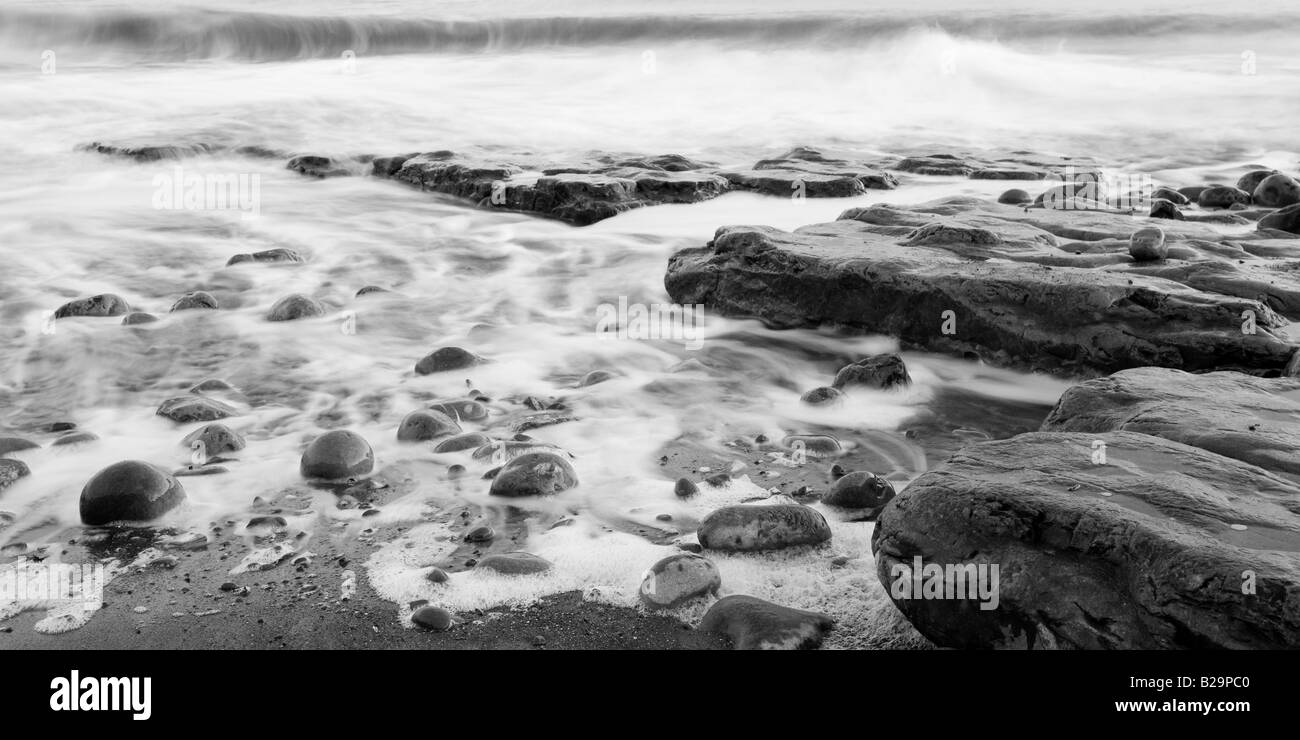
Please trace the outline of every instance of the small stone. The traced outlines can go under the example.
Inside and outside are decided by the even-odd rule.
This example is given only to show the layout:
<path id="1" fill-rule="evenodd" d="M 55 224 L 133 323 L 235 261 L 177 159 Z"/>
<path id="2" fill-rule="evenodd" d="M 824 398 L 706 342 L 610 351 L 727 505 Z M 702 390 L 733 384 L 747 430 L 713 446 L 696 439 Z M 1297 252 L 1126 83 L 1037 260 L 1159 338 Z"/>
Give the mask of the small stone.
<path id="1" fill-rule="evenodd" d="M 1149 217 L 1154 218 L 1170 220 L 1185 220 L 1184 216 L 1176 204 L 1166 199 L 1157 199 L 1152 201 Z"/>
<path id="2" fill-rule="evenodd" d="M 1190 201 L 1187 196 L 1176 190 L 1166 187 L 1161 187 L 1152 192 L 1151 197 L 1152 200 L 1165 200 L 1175 206 L 1183 206 L 1188 205 Z"/>
<path id="3" fill-rule="evenodd" d="M 275 322 L 296 320 L 306 318 L 323 316 L 325 312 L 324 306 L 314 299 L 302 294 L 294 294 L 283 297 L 272 306 L 267 315 L 267 320 Z"/>
<path id="4" fill-rule="evenodd" d="M 480 543 L 492 541 L 495 537 L 495 531 L 491 526 L 483 525 L 472 528 L 465 536 L 465 542 Z"/>
<path id="5" fill-rule="evenodd" d="M 860 510 L 866 521 L 874 521 L 879 515 L 884 506 L 896 496 L 894 486 L 887 480 L 865 470 L 846 474 L 837 480 L 822 498 L 822 503 L 827 505 L 845 509 Z"/>
<path id="6" fill-rule="evenodd" d="M 218 400 L 198 395 L 192 394 L 169 399 L 163 402 L 155 413 L 179 423 L 214 421 L 238 415 L 238 410 Z"/>
<path id="7" fill-rule="evenodd" d="M 247 253 L 236 254 L 229 259 L 225 266 L 231 266 L 247 262 L 266 263 L 300 263 L 304 261 L 300 254 L 293 250 L 285 248 L 275 248 L 249 254 Z"/>
<path id="8" fill-rule="evenodd" d="M 829 472 L 833 479 L 838 479 L 846 475 L 847 470 L 837 463 L 832 465 Z"/>
<path id="9" fill-rule="evenodd" d="M 21 461 L 7 458 L 0 458 L 0 491 L 4 490 L 21 478 L 30 475 L 30 470 L 28 466 Z"/>
<path id="10" fill-rule="evenodd" d="M 673 519 L 672 515 L 668 514 L 660 514 L 655 517 L 657 521 L 667 522 L 671 522 Z"/>
<path id="11" fill-rule="evenodd" d="M 843 448 L 835 437 L 828 435 L 797 434 L 784 437 L 781 445 L 787 449 L 797 451 L 802 450 L 808 457 L 815 458 L 835 457 L 843 453 Z"/>
<path id="12" fill-rule="evenodd" d="M 1022 189 L 1010 189 L 1005 191 L 998 197 L 997 202 L 1001 204 L 1024 205 L 1031 203 L 1034 199 L 1028 192 Z"/>
<path id="13" fill-rule="evenodd" d="M 445 347 L 437 350 L 420 360 L 415 367 L 415 372 L 420 375 L 424 375 L 467 368 L 479 364 L 483 359 L 460 347 Z"/>
<path id="14" fill-rule="evenodd" d="M 536 555 L 520 551 L 491 554 L 485 556 L 474 565 L 475 568 L 490 570 L 505 575 L 523 575 L 541 573 L 549 570 L 554 566 L 550 562 Z"/>
<path id="15" fill-rule="evenodd" d="M 454 464 L 448 467 L 447 472 L 448 477 L 453 479 L 461 477 L 467 472 L 467 470 L 464 465 L 458 464 Z"/>
<path id="16" fill-rule="evenodd" d="M 901 357 L 896 354 L 882 354 L 868 357 L 841 368 L 837 373 L 833 383 L 834 388 L 841 389 L 852 386 L 862 386 L 874 389 L 885 390 L 896 388 L 905 388 L 911 385 L 911 378 Z"/>
<path id="17" fill-rule="evenodd" d="M 185 491 L 178 481 L 167 471 L 145 462 L 129 460 L 110 465 L 93 476 L 83 489 L 80 498 L 80 513 L 83 523 L 91 525 L 102 525 L 118 521 L 146 521 L 155 519 L 175 507 L 185 499 Z"/>
<path id="18" fill-rule="evenodd" d="M 424 606 L 415 611 L 412 616 L 412 622 L 416 625 L 430 631 L 442 632 L 450 629 L 454 622 L 452 615 L 446 610 L 438 607 Z"/>
<path id="19" fill-rule="evenodd" d="M 1251 194 L 1235 187 L 1219 185 L 1212 185 L 1201 191 L 1197 198 L 1197 203 L 1203 208 L 1227 208 L 1235 204 L 1249 204 L 1251 200 Z"/>
<path id="20" fill-rule="evenodd" d="M 40 445 L 27 439 L 16 437 L 0 437 L 0 456 L 15 452 L 31 449 L 38 449 Z"/>
<path id="21" fill-rule="evenodd" d="M 443 453 L 463 451 L 469 449 L 476 449 L 485 445 L 490 445 L 492 440 L 482 433 L 472 432 L 455 435 L 443 440 L 433 449 L 434 453 Z"/>
<path id="22" fill-rule="evenodd" d="M 434 566 L 426 576 L 426 580 L 431 583 L 439 584 L 447 582 L 450 577 L 446 571 Z"/>
<path id="23" fill-rule="evenodd" d="M 126 315 L 130 310 L 129 305 L 120 297 L 114 294 L 100 294 L 91 297 L 74 300 L 64 304 L 57 309 L 54 315 L 56 319 L 72 317 L 104 317 Z"/>
<path id="24" fill-rule="evenodd" d="M 513 497 L 556 494 L 578 485 L 578 480 L 572 466 L 564 459 L 558 455 L 546 452 L 531 452 L 519 456 L 503 465 L 493 481 L 489 493 L 496 496 Z"/>
<path id="25" fill-rule="evenodd" d="M 1155 225 L 1136 230 L 1130 237 L 1129 251 L 1134 260 L 1139 262 L 1166 259 L 1168 252 L 1168 248 L 1163 230 Z"/>
<path id="26" fill-rule="evenodd" d="M 459 422 L 468 421 L 478 421 L 488 417 L 488 409 L 483 403 L 476 400 L 464 399 L 448 399 L 432 402 L 427 408 L 431 410 L 440 412 Z"/>
<path id="27" fill-rule="evenodd" d="M 145 312 L 131 312 L 125 316 L 122 322 L 123 325 L 137 325 L 157 322 L 159 318 L 153 315 Z"/>
<path id="28" fill-rule="evenodd" d="M 374 466 L 374 456 L 371 448 L 364 438 L 354 432 L 347 430 L 335 430 L 326 433 L 312 441 L 304 452 L 300 464 L 300 471 L 303 477 L 333 480 L 338 480 L 366 474 L 372 471 Z"/>
<path id="29" fill-rule="evenodd" d="M 423 409 L 406 414 L 397 431 L 397 440 L 402 441 L 424 441 L 446 436 L 458 434 L 462 431 L 460 426 L 451 418 L 445 414 L 438 411 Z"/>
<path id="30" fill-rule="evenodd" d="M 174 313 L 179 311 L 195 309 L 208 309 L 210 310 L 220 308 L 217 299 L 209 293 L 204 291 L 197 291 L 186 294 L 176 301 L 169 311 Z"/>
<path id="31" fill-rule="evenodd" d="M 674 487 L 674 492 L 677 497 L 682 498 L 689 498 L 695 496 L 699 491 L 698 486 L 692 481 L 684 477 L 677 480 Z"/>
<path id="32" fill-rule="evenodd" d="M 750 596 L 735 595 L 722 598 L 711 607 L 702 619 L 698 630 L 726 636 L 737 650 L 767 649 L 810 649 L 818 647 L 834 624 L 834 620 L 825 614 L 785 607 Z"/>
<path id="33" fill-rule="evenodd" d="M 607 381 L 615 377 L 612 372 L 604 370 L 595 370 L 586 374 L 578 383 L 579 387 L 587 387 Z"/>
<path id="34" fill-rule="evenodd" d="M 82 444 L 99 440 L 99 437 L 93 433 L 85 431 L 78 431 L 65 434 L 51 442 L 51 446 L 65 446 L 77 444 Z"/>
<path id="35" fill-rule="evenodd" d="M 798 504 L 760 504 L 727 506 L 711 512 L 701 523 L 697 535 L 699 542 L 705 549 L 724 551 L 757 551 L 783 549 L 791 546 L 821 544 L 831 539 L 831 530 L 824 517 L 817 510 Z"/>
<path id="36" fill-rule="evenodd" d="M 640 600 L 651 608 L 662 609 L 675 608 L 692 599 L 716 593 L 721 584 L 721 576 L 713 562 L 702 556 L 690 553 L 679 553 L 664 558 L 655 563 L 646 573 L 639 588 Z"/>
<path id="37" fill-rule="evenodd" d="M 385 293 L 392 292 L 383 287 L 375 285 L 368 285 L 363 287 L 356 292 L 355 297 L 360 297 L 375 293 Z"/>
<path id="38" fill-rule="evenodd" d="M 197 444 L 203 445 L 198 449 L 207 457 L 215 456 L 230 452 L 235 452 L 245 449 L 246 443 L 242 436 L 225 425 L 218 423 L 213 423 L 202 427 L 188 434 L 182 441 L 182 445 L 190 449 L 195 449 Z"/>
<path id="39" fill-rule="evenodd" d="M 802 395 L 800 400 L 804 403 L 811 405 L 821 405 L 835 402 L 841 399 L 843 395 L 839 389 L 833 387 L 825 386 L 812 389 L 806 392 Z"/>

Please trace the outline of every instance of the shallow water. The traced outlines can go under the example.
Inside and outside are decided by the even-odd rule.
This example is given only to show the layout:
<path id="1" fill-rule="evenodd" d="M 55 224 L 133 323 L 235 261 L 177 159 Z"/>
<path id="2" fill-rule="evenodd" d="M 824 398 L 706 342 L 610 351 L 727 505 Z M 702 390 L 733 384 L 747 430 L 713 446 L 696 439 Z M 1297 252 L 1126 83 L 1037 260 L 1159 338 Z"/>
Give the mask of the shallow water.
<path id="1" fill-rule="evenodd" d="M 195 6 L 16 3 L 0 13 L 0 432 L 37 438 L 45 448 L 17 454 L 34 472 L 0 497 L 15 520 L 0 540 L 37 542 L 77 523 L 77 494 L 95 470 L 129 457 L 180 468 L 190 457 L 179 441 L 190 429 L 154 415 L 160 402 L 211 376 L 234 383 L 241 415 L 227 422 L 250 440 L 227 475 L 183 478 L 189 502 L 164 520 L 182 531 L 248 514 L 254 496 L 302 495 L 326 511 L 333 499 L 305 488 L 296 466 L 304 441 L 326 429 L 350 427 L 372 442 L 380 470 L 415 471 L 408 495 L 387 505 L 377 524 L 424 522 L 423 562 L 393 544 L 377 551 L 371 576 L 394 602 L 427 597 L 467 609 L 573 587 L 614 603 L 633 604 L 640 572 L 675 548 L 617 525 L 670 513 L 679 529 L 721 503 L 761 494 L 781 480 L 745 480 L 688 505 L 676 502 L 658 457 L 681 438 L 723 458 L 734 438 L 829 430 L 903 486 L 958 440 L 1007 436 L 1044 414 L 1066 383 L 929 355 L 905 354 L 915 384 L 907 393 L 856 393 L 836 409 L 799 404 L 800 392 L 827 383 L 842 363 L 894 347 L 890 339 L 808 330 L 772 332 L 754 323 L 707 316 L 700 339 L 620 340 L 597 332 L 600 305 L 666 303 L 662 280 L 669 254 L 705 242 L 723 223 L 765 223 L 785 229 L 830 220 L 854 204 L 921 202 L 949 194 L 990 195 L 1023 184 L 937 178 L 846 200 L 790 200 L 735 193 L 701 204 L 641 209 L 583 229 L 517 214 L 489 212 L 367 176 L 314 181 L 283 169 L 283 160 L 220 155 L 144 165 L 75 149 L 88 141 L 254 145 L 282 151 L 350 155 L 491 146 L 559 159 L 592 150 L 683 154 L 727 164 L 746 163 L 804 143 L 871 155 L 953 148 L 1031 149 L 1101 157 L 1109 167 L 1183 185 L 1229 175 L 1248 162 L 1294 168 L 1296 12 L 1281 3 L 1224 10 L 1184 3 L 1134 14 L 1129 4 L 1082 19 L 1036 5 L 983 7 L 957 20 L 943 4 L 922 3 L 868 12 L 826 2 L 795 14 L 747 3 L 676 4 L 568 3 L 526 6 L 458 3 L 292 4 L 267 17 L 253 3 Z M 457 589 L 433 595 L 420 578 L 455 529 L 426 519 L 428 500 L 489 505 L 480 463 L 455 487 L 444 466 L 469 459 L 395 441 L 400 417 L 436 397 L 463 397 L 472 385 L 511 411 L 510 396 L 563 397 L 578 420 L 529 432 L 572 453 L 583 485 L 539 510 L 542 519 L 574 517 L 575 527 L 535 534 L 526 548 L 555 560 L 561 573 L 527 585 L 476 584 L 482 575 L 458 574 Z M 888 618 L 870 561 L 870 525 L 836 523 L 835 550 L 857 564 L 844 572 L 825 569 L 829 554 L 723 558 L 724 592 L 752 593 L 834 613 L 856 625 L 836 638 L 846 645 L 886 641 L 855 612 Z M 160 182 L 192 175 L 256 175 L 256 212 L 157 208 Z M 110 291 L 164 321 L 128 330 L 112 319 L 45 320 L 65 300 Z M 493 361 L 469 372 L 416 377 L 413 363 L 445 344 L 463 346 Z M 328 317 L 285 324 L 263 320 L 274 300 L 293 291 L 314 295 L 328 306 Z M 299 251 L 305 264 L 223 266 L 231 255 L 278 247 Z M 213 292 L 223 310 L 165 315 L 176 298 L 192 289 Z M 99 441 L 51 448 L 47 424 L 72 420 Z M 307 532 L 360 520 L 354 510 L 295 520 Z M 577 389 L 577 378 L 602 368 L 618 377 Z M 904 433 L 920 424 L 939 433 L 913 440 Z M 395 292 L 353 297 L 366 284 Z M 695 357 L 714 372 L 678 367 Z"/>

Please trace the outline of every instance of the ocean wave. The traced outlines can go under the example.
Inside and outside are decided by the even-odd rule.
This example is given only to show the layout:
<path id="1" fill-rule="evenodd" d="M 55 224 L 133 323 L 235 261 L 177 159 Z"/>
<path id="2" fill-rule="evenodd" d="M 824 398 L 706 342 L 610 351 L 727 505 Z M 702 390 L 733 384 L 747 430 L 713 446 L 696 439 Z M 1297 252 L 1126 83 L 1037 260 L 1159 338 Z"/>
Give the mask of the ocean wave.
<path id="1" fill-rule="evenodd" d="M 887 39 L 921 28 L 937 29 L 955 36 L 1002 41 L 1160 37 L 1205 33 L 1221 34 L 1300 31 L 1300 14 L 1176 14 L 1079 17 L 1059 14 L 1003 13 L 964 16 L 938 15 L 624 16 L 447 20 L 420 18 L 309 16 L 203 10 L 80 12 L 0 10 L 0 36 L 11 48 L 85 48 L 122 52 L 161 61 L 212 59 L 263 61 L 338 57 L 343 51 L 372 55 L 411 53 L 518 51 L 536 48 L 660 44 L 689 41 L 755 46 L 845 46 Z"/>

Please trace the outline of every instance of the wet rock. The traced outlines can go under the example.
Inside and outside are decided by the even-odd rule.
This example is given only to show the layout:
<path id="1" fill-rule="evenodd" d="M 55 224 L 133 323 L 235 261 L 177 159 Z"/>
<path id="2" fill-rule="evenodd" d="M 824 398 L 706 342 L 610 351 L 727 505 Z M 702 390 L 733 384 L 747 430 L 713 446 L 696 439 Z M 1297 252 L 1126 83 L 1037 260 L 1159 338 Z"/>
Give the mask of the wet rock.
<path id="1" fill-rule="evenodd" d="M 246 445 L 245 440 L 241 435 L 223 424 L 213 423 L 202 427 L 186 435 L 181 444 L 190 449 L 194 449 L 197 442 L 202 444 L 201 451 L 208 457 L 239 451 L 244 449 Z"/>
<path id="2" fill-rule="evenodd" d="M 831 326 L 897 337 L 903 345 L 960 355 L 972 352 L 988 364 L 1059 373 L 1104 372 L 1145 365 L 1201 370 L 1247 367 L 1262 373 L 1281 371 L 1296 350 L 1293 340 L 1272 332 L 1290 322 L 1258 297 L 1262 295 L 1300 296 L 1300 281 L 1253 255 L 1225 261 L 1223 251 L 1243 255 L 1239 247 L 1217 244 L 1225 237 L 1211 224 L 1177 221 L 1160 222 L 1167 238 L 1208 264 L 1163 266 L 1134 264 L 1114 251 L 1113 239 L 1128 239 L 1133 230 L 1133 217 L 1110 212 L 996 209 L 977 198 L 955 197 L 906 208 L 883 205 L 848 209 L 837 222 L 807 226 L 793 233 L 757 226 L 723 226 L 706 247 L 684 249 L 670 258 L 665 285 L 675 304 L 703 304 L 720 315 L 758 318 L 777 328 Z M 1251 334 L 1229 331 L 1246 310 L 1268 329 Z M 1290 217 L 1285 208 L 1262 219 L 1261 230 L 1289 218 L 1300 233 L 1300 209 Z M 1062 248 L 1061 239 L 1097 243 L 1097 254 L 1082 254 Z M 933 222 L 947 228 L 927 234 L 924 244 L 913 243 L 916 230 Z"/>
<path id="3" fill-rule="evenodd" d="M 642 602 L 651 608 L 662 609 L 675 608 L 692 599 L 716 593 L 721 586 L 721 576 L 716 566 L 707 558 L 692 553 L 679 553 L 664 558 L 655 563 L 645 574 L 639 589 L 639 595 Z"/>
<path id="4" fill-rule="evenodd" d="M 237 393 L 238 391 L 235 387 L 226 381 L 215 378 L 211 378 L 198 382 L 189 389 L 190 393 L 200 394 L 212 392 L 225 393 Z"/>
<path id="5" fill-rule="evenodd" d="M 220 465 L 190 465 L 185 467 L 174 470 L 172 474 L 176 477 L 191 477 L 217 475 L 228 473 L 229 469 Z"/>
<path id="6" fill-rule="evenodd" d="M 71 317 L 99 317 L 118 316 L 127 314 L 131 309 L 124 299 L 114 294 L 100 294 L 91 297 L 74 300 L 64 304 L 57 309 L 54 315 L 56 319 Z"/>
<path id="7" fill-rule="evenodd" d="M 1169 202 L 1175 206 L 1186 206 L 1191 202 L 1186 195 L 1176 190 L 1166 187 L 1160 187 L 1153 191 L 1151 195 L 1151 200 L 1164 200 Z"/>
<path id="8" fill-rule="evenodd" d="M 102 525 L 118 521 L 148 521 L 158 518 L 185 500 L 185 491 L 178 481 L 167 471 L 145 462 L 129 460 L 111 465 L 95 474 L 86 484 L 80 495 L 80 514 L 82 522 L 89 525 Z"/>
<path id="9" fill-rule="evenodd" d="M 100 438 L 93 433 L 84 431 L 77 431 L 65 434 L 57 438 L 51 442 L 51 446 L 65 446 L 96 441 Z"/>
<path id="10" fill-rule="evenodd" d="M 783 197 L 847 197 L 863 194 L 872 189 L 891 189 L 897 186 L 897 179 L 892 175 L 865 164 L 827 157 L 815 150 L 799 148 L 772 159 L 760 160 L 752 169 L 720 172 L 733 187 Z"/>
<path id="11" fill-rule="evenodd" d="M 225 265 L 229 266 L 248 262 L 259 263 L 301 263 L 305 261 L 297 251 L 285 248 L 275 248 L 269 250 L 265 250 L 252 253 L 242 253 L 232 256 Z"/>
<path id="12" fill-rule="evenodd" d="M 1300 235 L 1300 204 L 1282 208 L 1261 218 L 1258 224 L 1260 230 L 1272 229 Z"/>
<path id="13" fill-rule="evenodd" d="M 1275 170 L 1255 170 L 1244 175 L 1237 181 L 1236 187 L 1241 190 L 1248 193 L 1254 193 L 1260 183 L 1270 176 L 1277 173 Z"/>
<path id="14" fill-rule="evenodd" d="M 1300 203 L 1300 184 L 1295 179 L 1280 173 L 1274 173 L 1262 180 L 1253 192 L 1253 200 L 1256 204 L 1267 207 L 1283 207 Z"/>
<path id="15" fill-rule="evenodd" d="M 1005 191 L 998 197 L 997 202 L 1002 204 L 1023 205 L 1029 204 L 1033 201 L 1033 197 L 1026 191 L 1022 189 L 1010 189 Z"/>
<path id="16" fill-rule="evenodd" d="M 706 550 L 733 551 L 755 551 L 774 550 L 801 545 L 815 545 L 831 540 L 831 530 L 824 517 L 814 509 L 798 504 L 759 504 L 730 506 L 715 510 L 703 519 L 697 534 L 700 543 Z"/>
<path id="17" fill-rule="evenodd" d="M 219 306 L 217 299 L 209 293 L 204 291 L 194 291 L 186 294 L 176 301 L 169 311 L 173 313 L 180 311 L 195 309 L 217 309 Z"/>
<path id="18" fill-rule="evenodd" d="M 494 479 L 490 489 L 490 495 L 512 497 L 556 494 L 578 485 L 576 474 L 570 463 L 558 455 L 547 452 L 530 452 L 515 458 L 504 465 Z"/>
<path id="19" fill-rule="evenodd" d="M 1197 186 L 1189 186 L 1178 188 L 1176 192 L 1188 199 L 1189 203 L 1198 203 L 1200 194 L 1211 186 L 1199 185 Z"/>
<path id="20" fill-rule="evenodd" d="M 0 491 L 2 491 L 10 486 L 20 478 L 24 477 L 30 474 L 30 468 L 24 463 L 20 461 L 6 458 L 0 458 Z"/>
<path id="21" fill-rule="evenodd" d="M 610 380 L 616 376 L 612 372 L 604 370 L 595 370 L 588 373 L 581 378 L 578 384 L 579 387 L 587 387 Z"/>
<path id="22" fill-rule="evenodd" d="M 427 630 L 438 632 L 446 631 L 452 627 L 454 620 L 450 612 L 442 608 L 430 606 L 423 606 L 415 611 L 412 615 L 413 624 Z"/>
<path id="23" fill-rule="evenodd" d="M 1149 213 L 1149 218 L 1154 218 L 1174 220 L 1185 220 L 1184 216 L 1177 206 L 1169 200 L 1165 199 L 1156 199 L 1152 201 Z"/>
<path id="24" fill-rule="evenodd" d="M 697 485 L 689 479 L 684 477 L 677 480 L 674 487 L 674 494 L 679 498 L 685 499 L 695 496 L 699 491 Z"/>
<path id="25" fill-rule="evenodd" d="M 464 537 L 465 542 L 472 543 L 479 543 L 490 542 L 495 538 L 496 534 L 493 528 L 487 525 L 480 525 L 469 530 Z"/>
<path id="26" fill-rule="evenodd" d="M 157 322 L 159 318 L 151 314 L 143 312 L 131 312 L 125 316 L 122 322 L 123 325 L 137 325 Z"/>
<path id="27" fill-rule="evenodd" d="M 832 386 L 837 389 L 858 386 L 863 386 L 874 389 L 887 390 L 895 388 L 905 388 L 911 385 L 911 378 L 901 357 L 896 354 L 882 354 L 868 357 L 841 368 L 837 373 Z"/>
<path id="28" fill-rule="evenodd" d="M 697 629 L 722 635 L 730 640 L 734 648 L 739 650 L 812 649 L 820 646 L 827 632 L 833 628 L 834 620 L 821 613 L 785 607 L 750 596 L 735 595 L 722 598 L 711 607 Z"/>
<path id="29" fill-rule="evenodd" d="M 0 456 L 8 455 L 8 453 L 32 449 L 37 449 L 41 446 L 39 444 L 23 438 L 17 437 L 0 437 Z"/>
<path id="30" fill-rule="evenodd" d="M 447 582 L 450 578 L 449 574 L 444 570 L 442 568 L 434 567 L 426 575 L 425 580 L 431 583 L 438 584 Z"/>
<path id="31" fill-rule="evenodd" d="M 440 412 L 457 421 L 475 421 L 486 419 L 488 415 L 488 408 L 481 402 L 468 399 L 448 399 L 433 402 L 429 404 L 428 409 Z"/>
<path id="32" fill-rule="evenodd" d="M 441 441 L 434 449 L 435 453 L 457 452 L 469 449 L 476 449 L 482 446 L 491 444 L 492 440 L 484 434 L 474 432 L 460 434 Z"/>
<path id="33" fill-rule="evenodd" d="M 271 308 L 266 317 L 268 321 L 287 321 L 322 316 L 326 313 L 323 305 L 314 299 L 302 294 L 293 294 L 279 299 Z"/>
<path id="34" fill-rule="evenodd" d="M 480 559 L 474 566 L 477 569 L 489 570 L 505 575 L 525 575 L 541 573 L 549 570 L 553 567 L 552 563 L 536 555 L 520 551 L 489 554 Z"/>
<path id="35" fill-rule="evenodd" d="M 443 347 L 421 359 L 415 366 L 415 372 L 420 375 L 424 375 L 468 368 L 478 364 L 484 360 L 461 347 Z"/>
<path id="36" fill-rule="evenodd" d="M 218 400 L 203 396 L 191 394 L 172 398 L 165 401 L 161 404 L 156 413 L 179 423 L 200 422 L 213 421 L 234 416 L 239 413 L 236 409 Z"/>
<path id="37" fill-rule="evenodd" d="M 1300 543 L 1300 483 L 1262 468 L 1179 442 L 1128 430 L 1096 433 L 1031 432 L 1008 439 L 969 445 L 910 484 L 882 513 L 872 536 L 879 580 L 908 621 L 937 645 L 956 648 L 1111 649 L 1294 649 L 1300 646 L 1300 567 L 1294 555 Z M 985 564 L 984 582 L 992 586 L 989 564 L 998 565 L 996 588 L 968 598 L 912 598 L 916 559 L 928 566 L 964 568 L 969 582 Z M 1248 411 L 1237 415 L 1241 435 L 1258 418 Z M 1231 413 L 1230 403 L 1221 405 L 1220 414 Z M 1128 405 L 1122 395 L 1108 400 Z M 1115 417 L 1142 421 L 1123 412 Z"/>
<path id="38" fill-rule="evenodd" d="M 391 292 L 386 288 L 374 285 L 369 285 L 363 287 L 356 292 L 355 297 L 359 298 L 363 296 L 375 293 L 387 293 Z"/>
<path id="39" fill-rule="evenodd" d="M 1251 194 L 1236 187 L 1217 185 L 1207 187 L 1197 196 L 1197 203 L 1203 208 L 1227 208 L 1235 204 L 1249 204 L 1251 200 Z"/>
<path id="40" fill-rule="evenodd" d="M 458 434 L 462 431 L 460 426 L 447 415 L 437 411 L 429 410 L 417 410 L 406 415 L 402 421 L 397 431 L 397 440 L 410 442 L 430 440 L 445 436 Z"/>
<path id="41" fill-rule="evenodd" d="M 832 403 L 841 400 L 843 393 L 835 387 L 818 387 L 803 393 L 800 399 L 803 403 L 811 405 L 822 405 Z"/>
<path id="42" fill-rule="evenodd" d="M 863 520 L 874 521 L 887 503 L 895 497 L 895 489 L 889 481 L 870 472 L 858 471 L 845 474 L 838 478 L 821 500 L 823 504 L 844 509 L 859 510 Z"/>
<path id="43" fill-rule="evenodd" d="M 303 477 L 331 480 L 345 479 L 370 473 L 374 466 L 374 456 L 371 448 L 364 438 L 354 432 L 347 430 L 335 430 L 326 433 L 312 441 L 304 452 L 300 462 L 300 472 Z"/>
<path id="44" fill-rule="evenodd" d="M 324 178 L 344 176 L 351 174 L 348 169 L 329 157 L 317 155 L 300 155 L 292 158 L 286 163 L 286 168 L 302 174 L 319 178 Z"/>
<path id="45" fill-rule="evenodd" d="M 1129 243 L 1129 252 L 1135 261 L 1141 262 L 1166 259 L 1168 252 L 1168 247 L 1163 230 L 1158 227 L 1151 226 L 1139 229 L 1131 235 Z"/>

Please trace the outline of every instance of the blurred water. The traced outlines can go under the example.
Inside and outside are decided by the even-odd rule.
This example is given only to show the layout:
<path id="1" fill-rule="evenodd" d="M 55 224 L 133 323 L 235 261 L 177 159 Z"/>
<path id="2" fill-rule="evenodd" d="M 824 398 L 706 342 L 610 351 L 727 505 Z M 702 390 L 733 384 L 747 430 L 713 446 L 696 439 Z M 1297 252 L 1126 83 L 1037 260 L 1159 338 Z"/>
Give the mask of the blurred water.
<path id="1" fill-rule="evenodd" d="M 490 146 L 562 159 L 592 150 L 683 154 L 727 164 L 748 163 L 796 145 L 831 146 L 866 156 L 936 148 L 1013 148 L 1098 156 L 1114 167 L 1190 182 L 1251 162 L 1294 169 L 1298 14 L 1291 4 L 1088 4 L 1088 14 L 1032 3 L 969 6 L 920 1 L 861 10 L 856 3 L 768 4 L 711 3 L 277 3 L 273 16 L 259 3 L 9 3 L 0 8 L 0 430 L 50 442 L 42 425 L 69 419 L 100 436 L 98 443 L 20 453 L 34 474 L 0 495 L 0 507 L 20 519 L 1 539 L 77 522 L 77 493 L 96 469 L 128 457 L 179 468 L 189 457 L 178 441 L 190 430 L 153 415 L 160 401 L 207 377 L 223 377 L 243 390 L 242 415 L 228 422 L 251 441 L 230 475 L 184 479 L 190 502 L 167 522 L 194 527 L 246 510 L 253 496 L 301 488 L 296 462 L 304 441 L 326 428 L 353 427 L 373 443 L 380 465 L 414 464 L 433 472 L 462 459 L 395 442 L 400 416 L 433 397 L 465 395 L 467 379 L 490 396 L 565 396 L 579 420 L 533 432 L 573 452 L 583 485 L 559 506 L 629 516 L 661 504 L 670 488 L 656 461 L 664 445 L 686 433 L 716 448 L 735 436 L 831 429 L 852 445 L 887 439 L 916 453 L 892 474 L 901 485 L 928 465 L 926 450 L 901 436 L 910 418 L 955 389 L 987 399 L 989 428 L 965 430 L 975 437 L 998 432 L 1001 404 L 1051 404 L 1064 385 L 945 358 L 908 355 L 916 386 L 906 394 L 857 394 L 838 409 L 813 410 L 797 402 L 800 392 L 828 382 L 839 363 L 893 346 L 887 339 L 768 330 L 708 316 L 704 347 L 693 352 L 678 341 L 610 341 L 594 332 L 600 304 L 665 302 L 662 277 L 670 253 L 705 242 L 722 223 L 767 223 L 784 229 L 831 219 L 851 204 L 919 202 L 950 193 L 991 194 L 1014 184 L 938 179 L 848 201 L 789 201 L 735 193 L 705 204 L 643 209 L 582 229 L 520 215 L 485 212 L 366 176 L 316 181 L 285 171 L 282 160 L 210 155 L 181 162 L 186 174 L 258 176 L 258 213 L 155 209 L 156 180 L 176 163 L 141 164 L 76 150 L 90 141 L 254 145 L 283 151 L 356 155 Z M 116 292 L 138 309 L 163 315 L 181 293 L 202 289 L 217 295 L 223 310 L 174 315 L 141 329 L 123 329 L 117 319 L 65 319 L 47 334 L 43 317 L 67 299 Z M 471 372 L 415 377 L 413 363 L 442 345 L 462 345 L 494 361 Z M 264 321 L 269 305 L 290 291 L 315 295 L 328 305 L 328 317 L 285 324 Z M 305 264 L 223 266 L 231 255 L 278 247 L 298 250 Z M 615 370 L 617 379 L 577 390 L 575 379 L 596 368 Z M 713 375 L 672 370 L 693 356 L 721 369 Z M 734 565 L 756 593 L 773 588 L 770 577 Z M 617 548 L 616 534 L 594 528 L 584 546 Z M 418 491 L 445 494 L 448 482 L 431 472 Z M 632 582 L 648 562 L 630 561 L 612 570 Z M 608 563 L 578 585 L 610 587 Z M 372 283 L 397 292 L 354 298 L 356 290 Z M 865 586 L 838 581 L 825 587 L 840 595 Z M 486 481 L 461 492 L 485 503 Z M 858 531 L 842 547 L 868 547 Z M 556 543 L 557 559 L 582 543 Z"/>

